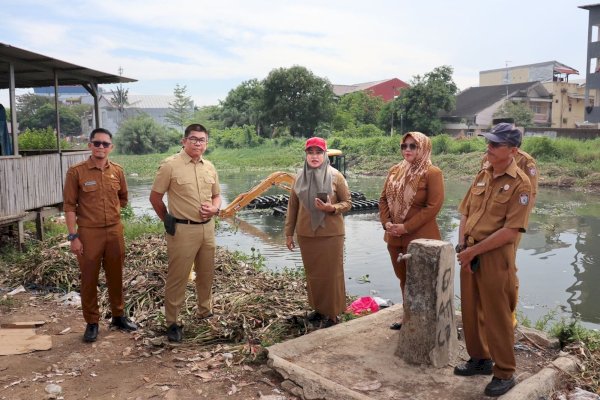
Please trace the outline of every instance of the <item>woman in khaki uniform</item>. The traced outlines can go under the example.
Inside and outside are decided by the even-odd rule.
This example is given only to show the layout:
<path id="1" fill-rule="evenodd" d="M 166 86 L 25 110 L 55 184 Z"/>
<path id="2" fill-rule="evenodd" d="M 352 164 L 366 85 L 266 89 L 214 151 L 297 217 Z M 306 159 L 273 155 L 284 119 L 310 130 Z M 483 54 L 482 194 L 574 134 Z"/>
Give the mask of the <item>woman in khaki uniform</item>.
<path id="1" fill-rule="evenodd" d="M 436 217 L 442 206 L 444 199 L 444 187 L 442 171 L 431 163 L 431 140 L 425 135 L 419 132 L 408 132 L 402 138 L 401 147 L 404 160 L 389 170 L 379 201 L 379 216 L 385 231 L 384 237 L 395 273 L 399 280 L 403 298 L 406 278 L 406 264 L 404 260 L 398 260 L 398 255 L 406 253 L 408 245 L 412 240 L 421 238 L 436 239 L 441 239 Z M 389 327 L 392 329 L 401 329 L 401 322 L 396 322 Z"/>
<path id="2" fill-rule="evenodd" d="M 321 327 L 328 327 L 338 322 L 338 316 L 346 309 L 343 263 L 343 250 L 345 230 L 342 213 L 351 209 L 351 195 L 346 181 L 341 173 L 329 165 L 326 142 L 323 138 L 314 137 L 307 140 L 305 147 L 306 157 L 303 170 L 297 175 L 288 203 L 288 210 L 285 225 L 286 245 L 292 251 L 296 247 L 293 238 L 294 232 L 296 232 L 306 275 L 309 306 L 315 310 L 307 316 L 310 322 L 321 322 Z"/>

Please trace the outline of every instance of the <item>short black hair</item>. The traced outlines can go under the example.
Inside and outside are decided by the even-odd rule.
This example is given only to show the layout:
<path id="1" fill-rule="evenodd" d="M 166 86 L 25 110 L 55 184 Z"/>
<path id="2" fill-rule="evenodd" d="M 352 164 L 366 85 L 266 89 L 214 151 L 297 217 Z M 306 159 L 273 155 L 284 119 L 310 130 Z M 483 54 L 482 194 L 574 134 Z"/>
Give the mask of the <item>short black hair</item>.
<path id="1" fill-rule="evenodd" d="M 89 141 L 91 142 L 96 134 L 100 133 L 101 134 L 107 134 L 112 140 L 113 135 L 112 134 L 109 130 L 102 128 L 97 128 L 93 130 L 92 131 L 90 134 Z"/>
<path id="2" fill-rule="evenodd" d="M 208 131 L 203 125 L 195 123 L 190 125 L 185 129 L 184 137 L 188 137 L 191 132 L 193 131 L 206 133 L 207 139 L 209 135 Z"/>

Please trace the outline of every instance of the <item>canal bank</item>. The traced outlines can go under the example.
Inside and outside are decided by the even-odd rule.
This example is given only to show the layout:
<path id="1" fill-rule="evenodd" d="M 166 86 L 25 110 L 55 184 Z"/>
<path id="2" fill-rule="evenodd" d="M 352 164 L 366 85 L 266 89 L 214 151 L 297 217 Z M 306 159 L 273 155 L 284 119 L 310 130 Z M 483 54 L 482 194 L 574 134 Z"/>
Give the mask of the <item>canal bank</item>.
<path id="1" fill-rule="evenodd" d="M 391 323 L 402 319 L 402 305 L 396 305 L 373 314 L 274 345 L 268 348 L 269 366 L 277 371 L 285 380 L 281 385 L 291 393 L 306 400 L 318 399 L 387 400 L 473 400 L 485 398 L 483 390 L 491 378 L 487 376 L 461 377 L 453 375 L 454 366 L 468 359 L 463 340 L 459 341 L 460 354 L 443 368 L 408 364 L 395 354 L 398 344 L 400 332 L 388 329 Z M 516 332 L 517 385 L 499 399 L 509 400 L 545 398 L 562 386 L 561 374 L 576 372 L 577 359 L 557 350 L 558 342 L 547 338 L 543 332 L 518 328 Z"/>

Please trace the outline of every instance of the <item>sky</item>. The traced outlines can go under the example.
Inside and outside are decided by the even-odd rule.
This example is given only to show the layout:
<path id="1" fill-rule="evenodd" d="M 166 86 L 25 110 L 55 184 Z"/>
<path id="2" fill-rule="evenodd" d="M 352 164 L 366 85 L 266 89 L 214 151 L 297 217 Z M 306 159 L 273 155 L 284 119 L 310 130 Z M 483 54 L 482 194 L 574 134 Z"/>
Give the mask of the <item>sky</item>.
<path id="1" fill-rule="evenodd" d="M 96 70 L 117 74 L 122 67 L 123 75 L 138 81 L 124 85 L 131 94 L 171 95 L 176 84 L 183 85 L 198 106 L 217 104 L 242 82 L 252 79 L 264 79 L 272 69 L 300 65 L 335 84 L 351 84 L 397 78 L 409 83 L 417 75 L 422 75 L 443 64 L 454 67 L 454 80 L 461 90 L 478 85 L 479 71 L 556 60 L 580 71 L 579 79 L 585 79 L 588 11 L 577 7 L 598 1 L 548 0 L 393 0 L 388 1 L 328 0 L 223 0 L 219 1 L 191 0 L 104 0 L 74 1 L 2 0 L 0 32 L 0 42 Z M 8 90 L 0 90 L 0 102 L 8 105 Z M 104 89 L 113 89 L 115 85 L 104 85 Z"/>

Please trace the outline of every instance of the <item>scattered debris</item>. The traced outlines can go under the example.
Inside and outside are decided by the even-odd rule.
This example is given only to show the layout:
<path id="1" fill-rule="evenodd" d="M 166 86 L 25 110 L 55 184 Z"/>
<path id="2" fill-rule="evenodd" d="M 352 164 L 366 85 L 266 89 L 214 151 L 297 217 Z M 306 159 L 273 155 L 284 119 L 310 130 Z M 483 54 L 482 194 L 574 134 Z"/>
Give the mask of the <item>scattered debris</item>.
<path id="1" fill-rule="evenodd" d="M 366 381 L 358 382 L 356 385 L 352 386 L 353 391 L 354 390 L 365 391 L 371 391 L 379 389 L 382 385 L 381 382 L 377 381 L 378 380 L 374 380 L 372 381 Z"/>
<path id="2" fill-rule="evenodd" d="M 30 328 L 15 328 L 13 329 L 0 329 L 0 355 L 5 355 L 24 354 L 39 350 L 49 350 L 52 346 L 52 340 L 50 335 L 40 335 L 36 334 L 34 329 Z"/>
<path id="3" fill-rule="evenodd" d="M 21 285 L 16 288 L 8 293 L 6 294 L 9 296 L 13 296 L 19 293 L 26 292 L 26 289 L 22 286 L 24 285 Z"/>

